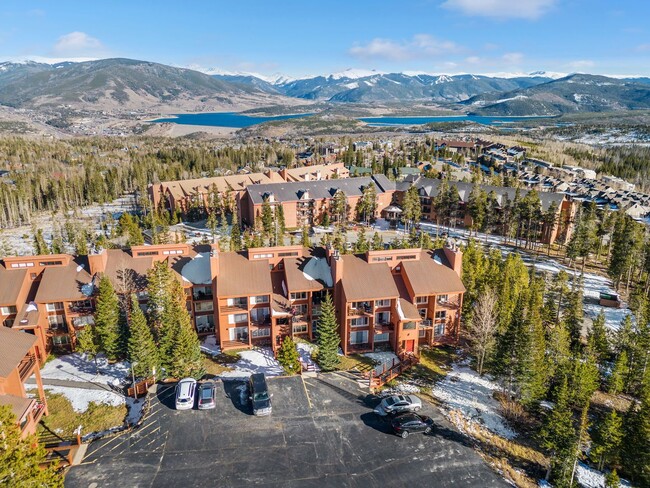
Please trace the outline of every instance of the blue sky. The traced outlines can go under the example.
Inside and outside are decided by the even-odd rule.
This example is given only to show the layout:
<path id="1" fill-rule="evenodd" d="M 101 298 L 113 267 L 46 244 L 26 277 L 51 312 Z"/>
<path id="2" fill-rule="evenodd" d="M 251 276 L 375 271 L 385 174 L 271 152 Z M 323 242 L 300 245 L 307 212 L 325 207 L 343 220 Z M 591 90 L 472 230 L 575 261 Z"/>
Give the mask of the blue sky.
<path id="1" fill-rule="evenodd" d="M 350 68 L 376 69 L 382 71 L 422 71 L 436 73 L 482 73 L 546 71 L 650 75 L 650 4 L 644 1 L 562 0 L 316 0 L 196 1 L 137 0 L 85 1 L 52 0 L 48 1 L 2 0 L 0 4 L 0 60 L 28 58 L 46 60 L 127 57 L 176 65 L 297 76 L 335 72 Z"/>

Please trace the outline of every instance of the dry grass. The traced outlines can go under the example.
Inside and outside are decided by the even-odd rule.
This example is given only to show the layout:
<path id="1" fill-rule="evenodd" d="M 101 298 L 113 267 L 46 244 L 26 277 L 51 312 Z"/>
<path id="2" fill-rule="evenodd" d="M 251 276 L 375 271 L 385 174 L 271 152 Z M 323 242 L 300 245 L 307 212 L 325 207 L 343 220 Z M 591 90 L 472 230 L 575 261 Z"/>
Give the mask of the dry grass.
<path id="1" fill-rule="evenodd" d="M 522 471 L 513 467 L 506 458 L 502 458 L 496 457 L 480 452 L 481 456 L 498 471 L 500 472 L 505 479 L 519 488 L 538 488 L 538 484 L 535 479 L 532 478 Z"/>
<path id="2" fill-rule="evenodd" d="M 72 437 L 76 428 L 81 425 L 83 434 L 101 431 L 123 425 L 127 412 L 126 405 L 113 406 L 100 403 L 90 403 L 88 408 L 85 412 L 79 413 L 74 411 L 70 402 L 64 395 L 50 392 L 46 390 L 46 396 L 49 412 L 49 416 L 43 416 L 39 428 L 39 433 L 49 434 L 48 430 L 64 438 Z"/>
<path id="3" fill-rule="evenodd" d="M 529 446 L 514 440 L 509 440 L 495 434 L 475 422 L 470 422 L 458 411 L 450 411 L 449 416 L 451 421 L 464 433 L 476 441 L 481 452 L 492 460 L 496 459 L 500 460 L 499 464 L 504 465 L 498 468 L 504 472 L 512 472 L 513 477 L 520 476 L 522 485 L 516 482 L 517 486 L 531 486 L 525 484 L 525 480 L 530 479 L 528 474 L 518 471 L 519 475 L 514 474 L 516 470 L 522 470 L 535 476 L 541 476 L 546 470 L 549 461 L 543 453 Z M 509 468 L 502 467 L 507 464 Z"/>
<path id="4" fill-rule="evenodd" d="M 592 395 L 591 402 L 592 409 L 593 408 L 600 411 L 607 411 L 614 409 L 619 413 L 626 413 L 632 402 L 630 398 L 620 395 L 614 395 L 598 390 Z"/>
<path id="5" fill-rule="evenodd" d="M 348 356 L 340 356 L 340 360 L 339 369 L 345 371 L 351 370 L 355 369 L 361 371 L 368 371 L 372 369 L 375 365 L 375 361 L 368 357 L 364 356 L 360 354 L 351 354 Z"/>
<path id="6" fill-rule="evenodd" d="M 214 357 L 208 356 L 210 355 L 203 354 L 203 367 L 206 373 L 213 375 L 217 375 L 221 374 L 225 372 L 232 371 L 232 368 L 224 364 L 224 361 L 220 360 L 221 356 L 226 356 L 225 354 Z M 230 361 L 230 365 L 231 364 L 237 361 Z M 230 358 L 230 356 L 226 357 Z"/>

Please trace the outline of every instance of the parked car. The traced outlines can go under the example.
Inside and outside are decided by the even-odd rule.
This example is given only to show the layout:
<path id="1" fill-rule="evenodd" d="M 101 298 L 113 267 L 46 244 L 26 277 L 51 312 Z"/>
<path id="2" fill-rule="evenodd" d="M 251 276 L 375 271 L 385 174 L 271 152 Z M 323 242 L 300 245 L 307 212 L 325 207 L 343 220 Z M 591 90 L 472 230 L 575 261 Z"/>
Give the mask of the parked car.
<path id="1" fill-rule="evenodd" d="M 250 395 L 249 399 L 251 400 L 253 409 L 253 414 L 257 416 L 269 415 L 272 411 L 271 399 L 272 395 L 270 395 L 268 389 L 264 373 L 256 373 L 251 375 L 250 380 L 249 378 Z"/>
<path id="2" fill-rule="evenodd" d="M 192 409 L 194 405 L 195 393 L 197 381 L 192 378 L 184 378 L 176 386 L 176 396 L 175 405 L 177 410 L 181 410 Z"/>
<path id="3" fill-rule="evenodd" d="M 198 391 L 198 409 L 201 410 L 214 409 L 216 406 L 216 386 L 214 381 L 206 381 L 199 384 Z"/>
<path id="4" fill-rule="evenodd" d="M 422 403 L 420 399 L 413 395 L 394 395 L 384 398 L 381 402 L 374 410 L 374 412 L 382 416 L 406 412 L 417 412 L 422 408 Z"/>
<path id="5" fill-rule="evenodd" d="M 396 435 L 405 438 L 411 433 L 423 432 L 427 434 L 431 433 L 433 429 L 433 420 L 429 417 L 410 412 L 397 415 L 397 416 L 392 419 L 391 425 Z"/>

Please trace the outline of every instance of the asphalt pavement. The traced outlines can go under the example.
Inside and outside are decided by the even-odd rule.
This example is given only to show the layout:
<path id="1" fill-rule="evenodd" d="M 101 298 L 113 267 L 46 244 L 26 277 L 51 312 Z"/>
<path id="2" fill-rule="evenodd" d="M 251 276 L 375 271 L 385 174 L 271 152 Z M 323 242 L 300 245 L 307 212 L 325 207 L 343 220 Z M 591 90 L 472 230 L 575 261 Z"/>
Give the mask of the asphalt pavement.
<path id="1" fill-rule="evenodd" d="M 372 412 L 380 399 L 359 389 L 356 382 L 334 373 L 309 377 L 268 378 L 269 389 L 273 396 L 273 413 L 266 417 L 253 417 L 244 380 L 218 382 L 217 409 L 211 410 L 175 411 L 174 406 L 174 385 L 161 385 L 152 400 L 151 410 L 140 428 L 120 436 L 92 443 L 82 464 L 71 468 L 66 477 L 65 486 L 69 488 L 206 486 L 211 487 L 357 487 L 507 487 L 506 482 L 490 469 L 468 443 L 442 416 L 436 408 L 427 404 L 421 413 L 433 417 L 436 427 L 432 435 L 414 434 L 403 440 L 393 434 L 387 421 Z"/>

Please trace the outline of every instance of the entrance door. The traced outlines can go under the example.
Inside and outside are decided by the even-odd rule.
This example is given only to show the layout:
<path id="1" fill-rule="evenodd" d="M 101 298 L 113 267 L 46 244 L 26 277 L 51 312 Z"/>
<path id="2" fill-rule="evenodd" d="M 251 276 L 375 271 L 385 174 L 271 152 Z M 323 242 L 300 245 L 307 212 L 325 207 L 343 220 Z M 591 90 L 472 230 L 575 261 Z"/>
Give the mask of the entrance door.
<path id="1" fill-rule="evenodd" d="M 405 342 L 404 340 L 405 346 L 405 348 L 404 348 L 406 352 L 414 352 L 414 347 L 415 341 L 413 340 L 406 340 Z"/>

